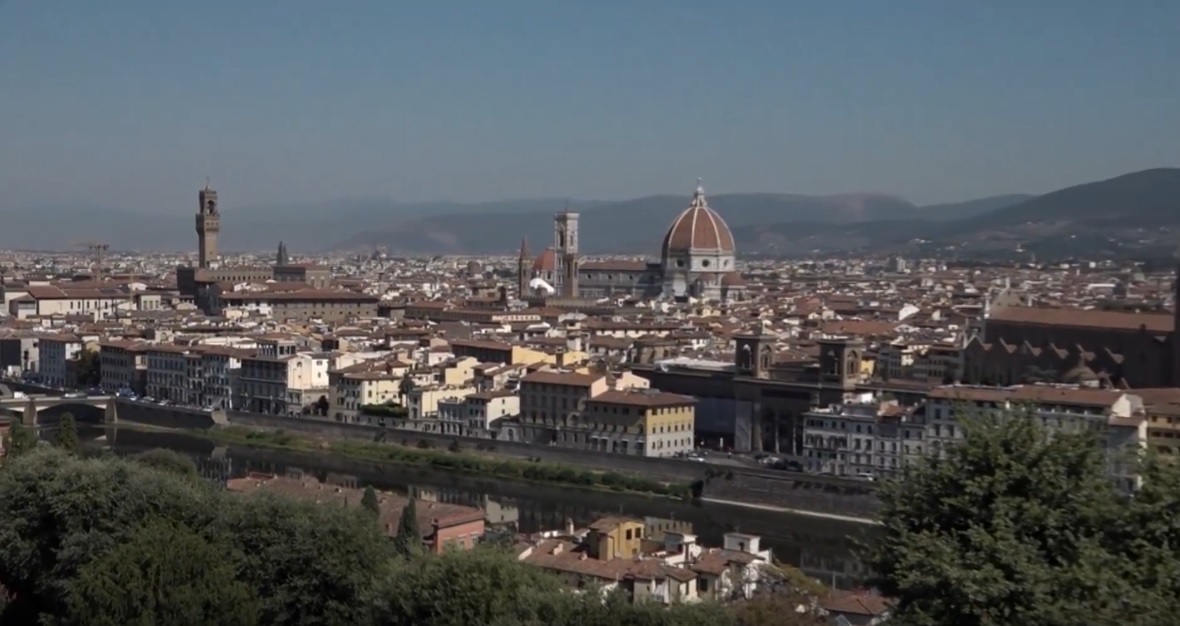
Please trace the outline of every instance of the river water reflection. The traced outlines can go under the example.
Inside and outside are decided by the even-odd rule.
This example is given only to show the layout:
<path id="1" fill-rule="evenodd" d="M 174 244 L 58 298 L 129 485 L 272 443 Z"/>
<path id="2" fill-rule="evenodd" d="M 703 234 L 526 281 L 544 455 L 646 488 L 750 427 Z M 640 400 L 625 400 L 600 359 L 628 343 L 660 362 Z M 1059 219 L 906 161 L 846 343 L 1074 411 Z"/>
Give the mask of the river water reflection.
<path id="1" fill-rule="evenodd" d="M 236 446 L 219 447 L 207 440 L 189 435 L 111 428 L 81 433 L 123 455 L 155 448 L 167 448 L 193 457 L 205 477 L 220 482 L 252 472 L 313 476 L 328 483 L 373 487 L 426 499 L 476 506 L 486 511 L 489 524 L 509 530 L 527 532 L 564 527 L 567 519 L 582 527 L 604 515 L 625 515 L 644 519 L 653 537 L 669 530 L 696 533 L 704 545 L 720 545 L 723 532 L 738 531 L 760 535 L 779 560 L 792 564 L 828 585 L 839 588 L 854 588 L 868 573 L 854 555 L 855 542 L 871 532 L 870 526 L 821 518 L 733 506 L 684 502 L 652 497 L 596 492 L 455 474 L 416 466 L 396 466 L 323 455 Z"/>

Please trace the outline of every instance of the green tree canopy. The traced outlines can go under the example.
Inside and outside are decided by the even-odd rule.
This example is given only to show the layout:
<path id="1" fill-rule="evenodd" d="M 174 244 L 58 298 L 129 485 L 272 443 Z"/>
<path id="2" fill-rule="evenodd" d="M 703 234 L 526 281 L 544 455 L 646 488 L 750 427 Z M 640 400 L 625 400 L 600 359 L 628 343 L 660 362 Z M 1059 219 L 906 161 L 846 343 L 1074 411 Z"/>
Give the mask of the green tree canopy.
<path id="1" fill-rule="evenodd" d="M 171 450 L 163 449 L 152 449 L 130 457 L 133 461 L 151 468 L 164 472 L 187 478 L 199 478 L 199 471 L 195 463 L 191 458 Z"/>
<path id="2" fill-rule="evenodd" d="M 7 456 L 18 456 L 36 448 L 38 443 L 38 438 L 36 432 L 24 425 L 20 419 L 15 419 L 10 422 L 10 427 L 5 444 L 6 452 Z"/>
<path id="3" fill-rule="evenodd" d="M 84 349 L 78 354 L 78 362 L 76 372 L 76 377 L 79 385 L 84 386 L 100 385 L 102 380 L 101 367 L 101 358 L 98 350 Z"/>
<path id="4" fill-rule="evenodd" d="M 1153 604 L 1175 607 L 1175 599 L 1166 602 L 1135 556 L 1134 546 L 1163 536 L 1147 539 L 1128 512 L 1153 510 L 1153 505 L 1132 506 L 1105 475 L 1106 458 L 1095 436 L 1057 434 L 1050 437 L 1027 415 L 1014 414 L 966 419 L 967 440 L 949 448 L 944 459 L 932 459 L 906 470 L 901 478 L 881 485 L 883 533 L 867 553 L 882 592 L 898 600 L 891 624 L 926 626 L 973 626 L 1117 624 L 1133 615 L 1137 621 L 1148 616 L 1127 609 L 1150 611 Z M 1160 572 L 1174 572 L 1178 553 L 1152 549 L 1143 550 L 1167 563 L 1147 566 Z M 1166 489 L 1171 496 L 1156 498 L 1166 511 L 1176 504 L 1176 492 Z"/>
<path id="5" fill-rule="evenodd" d="M 190 626 L 253 626 L 257 623 L 258 604 L 251 590 L 236 578 L 232 545 L 210 543 L 192 531 L 157 519 L 130 535 L 123 543 L 81 568 L 69 587 L 67 624 L 82 626 L 154 626 L 164 624 L 182 624 Z"/>
<path id="6" fill-rule="evenodd" d="M 390 544 L 367 513 L 353 508 L 329 506 L 263 494 L 245 496 L 229 496 L 211 530 L 212 537 L 236 547 L 243 559 L 239 565 L 239 575 L 257 594 L 261 601 L 260 622 L 272 626 L 315 624 L 362 624 L 371 619 L 376 599 L 376 586 L 392 564 L 393 554 Z"/>
<path id="7" fill-rule="evenodd" d="M 217 494 L 212 489 L 118 459 L 80 459 L 52 447 L 43 447 L 9 460 L 0 473 L 0 584 L 14 594 L 21 610 L 37 614 L 64 615 L 68 585 L 82 567 L 124 542 L 129 535 L 148 521 L 162 519 L 197 528 L 208 526 L 221 507 L 216 504 Z"/>
<path id="8" fill-rule="evenodd" d="M 62 450 L 75 455 L 80 450 L 80 441 L 74 416 L 67 412 L 62 415 L 59 422 L 57 433 L 55 439 L 55 445 Z"/>
<path id="9" fill-rule="evenodd" d="M 373 515 L 378 515 L 380 511 L 379 500 L 378 495 L 371 485 L 365 487 L 361 502 L 362 507 Z"/>
<path id="10" fill-rule="evenodd" d="M 488 547 L 469 552 L 447 552 L 435 558 L 400 560 L 385 588 L 386 620 L 391 625 L 463 626 L 500 623 L 506 620 L 516 623 L 541 616 L 545 609 L 543 605 L 546 597 L 556 595 L 561 589 L 560 582 L 540 570 L 517 562 L 503 552 Z"/>
<path id="11" fill-rule="evenodd" d="M 407 557 L 419 554 L 422 549 L 422 536 L 418 524 L 415 499 L 411 496 L 402 511 L 394 543 L 396 551 L 400 554 Z"/>

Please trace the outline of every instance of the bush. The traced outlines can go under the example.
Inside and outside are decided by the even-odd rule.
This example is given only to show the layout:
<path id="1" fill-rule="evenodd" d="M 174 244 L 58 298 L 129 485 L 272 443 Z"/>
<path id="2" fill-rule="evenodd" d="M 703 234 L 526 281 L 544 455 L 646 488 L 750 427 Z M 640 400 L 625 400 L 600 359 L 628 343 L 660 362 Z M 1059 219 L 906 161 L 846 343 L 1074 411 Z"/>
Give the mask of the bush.
<path id="1" fill-rule="evenodd" d="M 184 477 L 195 478 L 199 476 L 198 468 L 191 458 L 168 449 L 153 449 L 130 457 L 133 461 L 154 469 Z"/>
<path id="2" fill-rule="evenodd" d="M 399 405 L 379 404 L 377 405 L 363 405 L 360 410 L 361 415 L 365 415 L 381 417 L 398 418 L 403 419 L 408 418 L 408 409 Z"/>

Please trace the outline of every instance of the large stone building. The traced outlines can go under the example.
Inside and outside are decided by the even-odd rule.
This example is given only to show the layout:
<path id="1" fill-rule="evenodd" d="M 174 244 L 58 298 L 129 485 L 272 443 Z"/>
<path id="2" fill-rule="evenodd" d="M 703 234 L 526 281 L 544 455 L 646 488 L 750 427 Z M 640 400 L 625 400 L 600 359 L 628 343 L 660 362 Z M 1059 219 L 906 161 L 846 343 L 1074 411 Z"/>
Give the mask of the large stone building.
<path id="1" fill-rule="evenodd" d="M 745 284 L 736 267 L 734 239 L 724 219 L 708 205 L 703 187 L 698 184 L 688 207 L 673 220 L 663 239 L 659 261 L 582 261 L 578 253 L 578 214 L 565 211 L 555 215 L 555 243 L 529 262 L 527 247 L 522 244 L 518 270 L 518 291 L 527 295 L 551 287 L 551 293 L 560 297 L 589 299 L 622 296 L 649 298 L 692 298 L 717 300 L 744 298 Z M 544 281 L 545 285 L 536 285 L 535 278 Z"/>
<path id="2" fill-rule="evenodd" d="M 1047 308 L 993 303 L 988 304 L 978 334 L 970 339 L 964 349 L 964 380 L 971 383 L 1002 385 L 1039 382 L 1058 382 L 1096 386 L 1135 388 L 1180 387 L 1180 305 L 1171 313 L 1138 313 L 1114 311 Z M 1180 296 L 1180 281 L 1178 277 L 1176 290 Z"/>
<path id="3" fill-rule="evenodd" d="M 208 313 L 212 313 L 219 298 L 222 284 L 276 281 L 304 283 L 316 289 L 323 289 L 330 283 L 331 275 L 329 269 L 307 264 L 290 264 L 286 245 L 280 242 L 275 264 L 271 266 L 236 266 L 222 265 L 219 253 L 219 237 L 221 229 L 221 215 L 217 192 L 207 183 L 198 193 L 198 210 L 195 216 L 196 230 L 198 237 L 198 263 L 194 266 L 178 266 L 176 272 L 177 288 L 182 295 L 193 298 L 197 305 Z"/>

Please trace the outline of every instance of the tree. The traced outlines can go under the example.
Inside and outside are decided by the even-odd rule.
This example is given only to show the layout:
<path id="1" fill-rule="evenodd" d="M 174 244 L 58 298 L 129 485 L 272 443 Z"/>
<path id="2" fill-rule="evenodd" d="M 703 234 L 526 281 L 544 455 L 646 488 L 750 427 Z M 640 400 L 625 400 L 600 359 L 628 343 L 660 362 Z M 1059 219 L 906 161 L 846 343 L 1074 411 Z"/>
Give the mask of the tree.
<path id="1" fill-rule="evenodd" d="M 59 448 L 71 454 L 76 454 L 80 448 L 80 443 L 74 416 L 67 412 L 62 415 L 59 422 L 58 429 L 55 440 L 55 445 Z"/>
<path id="2" fill-rule="evenodd" d="M 1105 476 L 1105 457 L 1095 436 L 1045 433 L 1024 413 L 965 418 L 966 440 L 948 449 L 944 460 L 932 459 L 906 470 L 900 479 L 880 485 L 882 532 L 866 554 L 883 593 L 897 599 L 890 624 L 992 626 L 1029 623 L 1047 626 L 1120 623 L 1129 615 L 1151 624 L 1150 612 L 1174 607 L 1173 596 L 1159 594 L 1156 572 L 1177 572 L 1175 549 L 1149 551 L 1164 563 L 1136 564 L 1134 546 L 1143 543 L 1142 529 L 1131 524 L 1126 512 L 1135 510 Z M 1167 623 L 1174 613 L 1154 616 Z M 1170 491 L 1173 505 L 1179 492 Z"/>
<path id="3" fill-rule="evenodd" d="M 378 616 L 380 624 L 394 626 L 628 626 L 735 626 L 733 613 L 716 604 L 689 604 L 666 606 L 653 602 L 634 603 L 622 593 L 603 594 L 591 584 L 579 594 L 568 593 L 565 583 L 547 571 L 521 563 L 508 553 L 491 547 L 483 546 L 471 551 L 450 551 L 436 557 L 400 560 L 384 588 L 383 614 Z M 776 622 L 746 622 L 742 626 L 775 626 L 796 623 L 782 621 L 782 614 Z"/>
<path id="4" fill-rule="evenodd" d="M 395 550 L 403 556 L 408 557 L 414 556 L 420 553 L 422 548 L 422 537 L 419 529 L 416 511 L 416 501 L 411 496 L 402 511 L 395 539 Z"/>
<path id="5" fill-rule="evenodd" d="M 187 478 L 199 478 L 199 470 L 192 459 L 174 451 L 166 449 L 152 449 L 133 456 L 132 460 L 138 463 L 160 471 Z"/>
<path id="6" fill-rule="evenodd" d="M 130 535 L 151 520 L 166 520 L 194 528 L 205 528 L 225 507 L 220 504 L 224 497 L 206 485 L 163 474 L 121 459 L 83 459 L 72 456 L 55 447 L 42 447 L 9 460 L 0 473 L 0 584 L 16 598 L 8 609 L 19 615 L 65 616 L 67 612 L 67 591 L 80 569 L 127 540 Z"/>
<path id="7" fill-rule="evenodd" d="M 398 563 L 383 590 L 385 612 L 383 623 L 397 625 L 461 626 L 502 623 L 520 623 L 536 617 L 547 596 L 558 596 L 562 588 L 560 581 L 539 569 L 520 563 L 504 552 L 485 547 L 468 552 L 450 551 L 435 558 L 407 559 Z"/>
<path id="8" fill-rule="evenodd" d="M 21 420 L 13 420 L 10 424 L 10 426 L 5 447 L 6 454 L 11 457 L 18 456 L 36 448 L 39 440 L 35 431 L 25 426 Z"/>
<path id="9" fill-rule="evenodd" d="M 231 545 L 211 543 L 192 531 L 171 523 L 157 520 L 150 522 L 107 553 L 83 567 L 70 587 L 66 623 L 81 626 L 151 626 L 163 624 L 254 626 L 257 622 L 258 602 L 249 588 L 237 579 Z"/>
<path id="10" fill-rule="evenodd" d="M 202 534 L 212 540 L 233 546 L 242 559 L 236 564 L 239 579 L 254 590 L 260 600 L 259 622 L 271 626 L 294 626 L 306 624 L 370 624 L 378 592 L 378 583 L 385 579 L 394 556 L 389 542 L 370 516 L 354 507 L 325 506 L 311 502 L 263 494 L 244 496 L 226 495 L 216 520 Z"/>
<path id="11" fill-rule="evenodd" d="M 401 397 L 403 407 L 408 404 L 407 399 L 409 394 L 411 394 L 416 387 L 416 385 L 412 377 L 406 374 L 401 380 L 399 384 L 399 394 Z"/>
<path id="12" fill-rule="evenodd" d="M 102 380 L 100 353 L 96 350 L 84 349 L 79 353 L 76 374 L 76 378 L 79 386 L 93 386 L 100 385 Z"/>
<path id="13" fill-rule="evenodd" d="M 380 514 L 379 500 L 376 492 L 371 485 L 365 488 L 361 502 L 362 507 L 375 516 Z"/>

